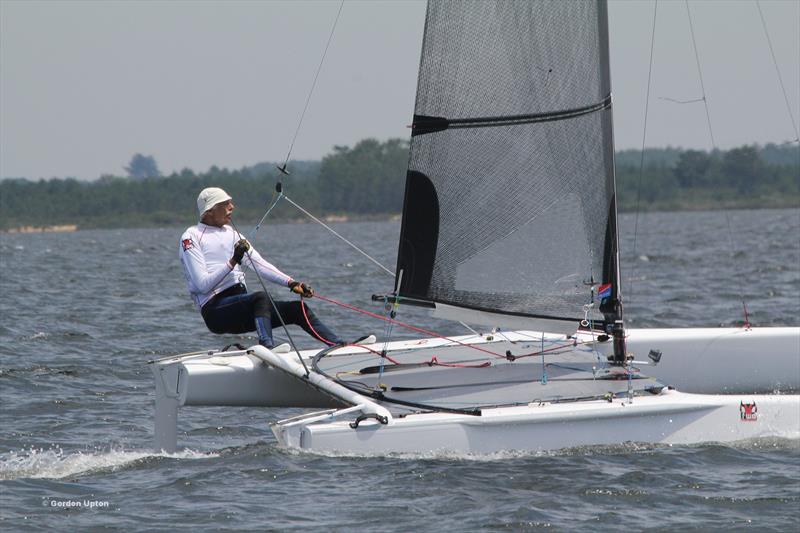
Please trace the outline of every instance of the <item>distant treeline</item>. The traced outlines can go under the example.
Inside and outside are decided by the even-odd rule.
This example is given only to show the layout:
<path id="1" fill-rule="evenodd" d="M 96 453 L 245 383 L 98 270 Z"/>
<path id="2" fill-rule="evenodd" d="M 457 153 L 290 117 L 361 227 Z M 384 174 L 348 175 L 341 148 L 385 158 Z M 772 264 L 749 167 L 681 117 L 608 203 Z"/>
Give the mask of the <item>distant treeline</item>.
<path id="1" fill-rule="evenodd" d="M 56 179 L 33 181 L 14 179 L 0 181 L 0 229 L 76 224 L 80 227 L 138 227 L 164 225 L 187 225 L 197 220 L 195 200 L 199 191 L 206 186 L 222 186 L 233 196 L 238 209 L 237 218 L 246 224 L 255 223 L 271 203 L 276 182 L 281 181 L 288 196 L 315 214 L 376 217 L 399 213 L 402 208 L 409 142 L 398 138 L 382 142 L 368 138 L 352 147 L 338 146 L 320 161 L 295 161 L 288 164 L 289 176 L 278 173 L 275 164 L 264 163 L 238 170 L 212 168 L 201 174 L 187 169 L 164 177 L 140 179 L 108 176 L 89 182 L 72 179 Z M 645 150 L 644 159 L 638 150 L 619 151 L 616 158 L 620 210 L 642 209 L 706 209 L 718 207 L 775 207 L 800 206 L 800 148 L 796 145 L 745 146 L 725 151 L 708 152 L 668 148 Z M 299 212 L 283 201 L 271 215 L 283 219 L 300 217 Z"/>
<path id="2" fill-rule="evenodd" d="M 717 150 L 710 152 L 669 148 L 663 149 L 645 149 L 644 159 L 640 150 L 626 150 L 616 154 L 616 170 L 620 209 L 624 211 L 639 210 L 715 209 L 734 207 L 752 208 L 759 207 L 783 207 L 800 206 L 800 147 L 796 144 L 778 145 L 770 144 L 763 147 L 744 146 L 724 151 Z"/>

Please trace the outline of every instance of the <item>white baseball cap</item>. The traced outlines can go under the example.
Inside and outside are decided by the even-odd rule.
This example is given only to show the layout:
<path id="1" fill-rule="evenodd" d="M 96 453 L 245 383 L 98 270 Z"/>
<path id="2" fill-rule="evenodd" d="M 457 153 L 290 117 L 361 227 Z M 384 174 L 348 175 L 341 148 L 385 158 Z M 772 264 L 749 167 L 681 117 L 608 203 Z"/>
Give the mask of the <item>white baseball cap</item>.
<path id="1" fill-rule="evenodd" d="M 204 213 L 218 204 L 232 199 L 223 189 L 215 187 L 210 187 L 202 190 L 199 194 L 197 200 L 197 206 L 200 217 L 202 217 Z"/>

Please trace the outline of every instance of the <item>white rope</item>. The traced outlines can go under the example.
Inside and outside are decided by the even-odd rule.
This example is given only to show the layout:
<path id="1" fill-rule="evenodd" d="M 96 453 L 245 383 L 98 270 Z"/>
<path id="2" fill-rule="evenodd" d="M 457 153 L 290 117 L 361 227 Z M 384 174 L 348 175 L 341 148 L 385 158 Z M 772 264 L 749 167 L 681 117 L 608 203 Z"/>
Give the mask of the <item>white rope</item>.
<path id="1" fill-rule="evenodd" d="M 712 147 L 715 151 L 717 147 L 715 140 L 712 127 L 708 102 L 704 85 L 700 59 L 695 37 L 695 33 L 693 27 L 693 23 L 689 6 L 688 0 L 685 0 L 685 4 L 694 54 L 697 68 L 698 75 L 702 96 L 699 100 L 703 102 L 706 116 L 709 134 L 711 141 Z"/>
<path id="2" fill-rule="evenodd" d="M 318 66 L 300 118 L 283 165 L 282 172 L 286 172 L 286 167 L 289 161 L 295 143 L 301 127 L 319 76 L 321 69 L 323 65 L 334 34 L 344 4 L 344 0 L 342 0 L 339 7 L 338 11 L 330 32 L 322 57 Z"/>
<path id="3" fill-rule="evenodd" d="M 338 233 L 319 219 L 292 200 L 287 195 L 282 196 L 290 203 L 311 219 L 318 223 L 364 256 L 394 278 L 395 273 L 380 263 L 356 245 Z"/>
<path id="4" fill-rule="evenodd" d="M 460 326 L 461 325 L 472 333 L 479 337 L 482 337 L 482 335 L 477 331 L 465 323 L 461 321 L 459 321 Z"/>
<path id="5" fill-rule="evenodd" d="M 788 144 L 800 141 L 800 134 L 796 125 L 789 100 L 774 51 L 772 43 L 760 4 L 758 0 L 755 1 L 758 10 L 763 30 L 766 38 L 773 63 L 783 95 L 787 110 L 787 114 L 789 117 L 795 135 L 795 139 L 783 144 Z"/>
<path id="6" fill-rule="evenodd" d="M 688 0 L 685 0 L 685 4 L 692 42 L 702 94 L 702 99 L 705 109 L 711 143 L 714 152 L 717 152 L 717 145 L 714 138 L 708 102 L 704 86 L 700 59 L 695 37 L 695 34 Z M 730 213 L 728 209 L 724 209 L 726 223 L 729 242 L 729 248 L 732 259 L 736 252 L 733 236 Z M 747 307 L 743 290 L 739 292 L 744 314 L 744 321 L 745 327 L 749 327 L 749 321 Z"/>

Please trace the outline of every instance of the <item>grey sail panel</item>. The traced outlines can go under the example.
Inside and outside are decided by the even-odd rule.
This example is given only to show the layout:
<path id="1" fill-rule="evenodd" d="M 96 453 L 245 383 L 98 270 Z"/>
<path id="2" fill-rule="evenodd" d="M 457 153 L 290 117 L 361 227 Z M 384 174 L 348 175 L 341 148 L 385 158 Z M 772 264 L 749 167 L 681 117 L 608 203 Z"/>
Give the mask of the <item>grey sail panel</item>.
<path id="1" fill-rule="evenodd" d="M 613 150 L 605 4 L 590 2 L 444 2 L 429 2 L 421 63 L 397 272 L 403 271 L 399 295 L 457 306 L 508 314 L 571 319 L 583 319 L 583 305 L 591 301 L 590 284 L 614 283 L 613 240 Z"/>
<path id="2" fill-rule="evenodd" d="M 506 1 L 465 2 L 446 0 L 429 2 L 418 83 L 415 111 L 417 115 L 434 116 L 456 119 L 549 113 L 593 105 L 603 100 L 609 93 L 609 74 L 601 66 L 607 45 L 607 31 L 605 27 L 605 6 L 596 2 Z"/>

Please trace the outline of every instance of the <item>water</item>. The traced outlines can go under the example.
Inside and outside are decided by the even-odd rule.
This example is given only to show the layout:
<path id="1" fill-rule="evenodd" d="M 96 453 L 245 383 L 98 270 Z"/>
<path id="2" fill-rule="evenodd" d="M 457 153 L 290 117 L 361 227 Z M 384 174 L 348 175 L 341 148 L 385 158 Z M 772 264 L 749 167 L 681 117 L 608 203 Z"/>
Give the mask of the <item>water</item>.
<path id="1" fill-rule="evenodd" d="M 2 531 L 103 528 L 129 530 L 204 529 L 241 530 L 285 529 L 410 531 L 423 530 L 634 529 L 768 529 L 784 531 L 800 529 L 800 442 L 759 440 L 730 446 L 623 446 L 566 450 L 554 453 L 505 453 L 488 456 L 433 454 L 379 457 L 315 455 L 278 449 L 266 424 L 298 411 L 236 408 L 187 408 L 181 412 L 179 442 L 186 449 L 171 456 L 151 453 L 153 383 L 147 359 L 235 342 L 254 343 L 254 337 L 218 337 L 207 332 L 187 296 L 177 260 L 177 240 L 183 228 L 0 236 L 3 299 L 0 303 L 0 524 Z M 633 249 L 633 217 L 621 217 L 623 264 L 629 322 L 636 327 L 727 326 L 743 324 L 742 294 L 755 325 L 798 325 L 800 308 L 800 210 L 731 212 L 732 246 L 724 213 L 715 212 L 647 214 L 640 218 L 636 253 Z M 391 290 L 392 278 L 314 224 L 266 225 L 255 244 L 286 272 L 313 283 L 320 294 L 377 312 L 369 295 Z M 368 250 L 382 263 L 393 269 L 399 226 L 397 222 L 336 224 L 336 230 Z M 382 324 L 314 300 L 318 315 L 350 338 L 368 332 L 384 335 Z M 423 310 L 402 307 L 400 319 L 445 333 L 463 333 L 459 326 L 430 319 Z M 292 336 L 310 346 L 314 343 L 299 332 Z"/>

